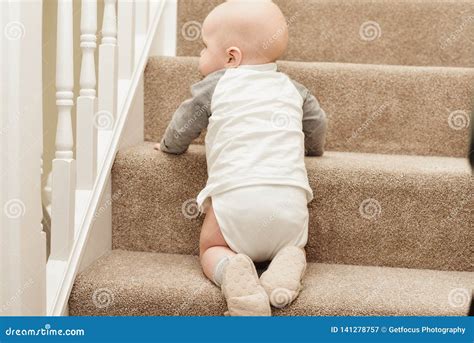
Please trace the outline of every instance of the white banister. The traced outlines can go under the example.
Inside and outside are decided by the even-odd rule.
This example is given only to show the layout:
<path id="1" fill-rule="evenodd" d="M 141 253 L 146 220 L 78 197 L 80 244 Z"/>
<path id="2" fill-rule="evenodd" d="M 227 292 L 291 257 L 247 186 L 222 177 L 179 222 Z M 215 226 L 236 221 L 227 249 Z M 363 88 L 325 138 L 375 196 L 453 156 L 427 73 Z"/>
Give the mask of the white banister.
<path id="1" fill-rule="evenodd" d="M 71 112 L 73 105 L 73 88 L 74 84 L 73 69 L 73 5 L 72 0 L 58 0 L 57 17 L 57 39 L 56 72 L 56 93 L 58 112 L 58 117 L 56 137 L 56 153 L 53 161 L 52 192 L 51 254 L 49 259 L 64 261 L 68 259 L 74 238 L 75 190 L 76 176 L 75 161 L 73 157 L 73 137 L 71 117 Z"/>
<path id="2" fill-rule="evenodd" d="M 94 117 L 97 112 L 96 87 L 95 64 L 95 58 L 94 54 L 96 46 L 97 16 L 97 0 L 82 0 L 81 13 L 81 35 L 82 61 L 80 77 L 80 95 L 77 100 L 76 145 L 77 175 L 77 189 L 82 190 L 91 190 L 94 183 L 97 171 L 97 126 L 94 121 Z"/>
<path id="3" fill-rule="evenodd" d="M 125 79 L 127 80 L 131 78 L 135 64 L 135 0 L 118 0 L 118 31 L 117 33 L 119 49 L 119 79 Z"/>
<path id="4" fill-rule="evenodd" d="M 148 0 L 149 4 L 149 11 L 148 13 L 149 17 L 148 21 L 149 25 L 151 25 L 154 19 L 154 15 L 155 16 L 160 5 L 160 2 L 164 2 L 163 6 L 167 6 L 167 3 L 171 0 Z"/>
<path id="5" fill-rule="evenodd" d="M 77 134 L 76 155 L 78 163 L 77 188 L 75 182 L 75 161 L 73 157 L 73 145 L 71 119 L 73 81 L 72 68 L 72 0 L 58 0 L 57 103 L 59 112 L 56 157 L 53 163 L 52 184 L 52 236 L 51 253 L 47 265 L 47 306 L 49 315 L 65 315 L 67 311 L 67 301 L 77 272 L 111 248 L 112 220 L 110 208 L 111 190 L 111 169 L 118 147 L 143 142 L 143 74 L 151 49 L 152 42 L 164 9 L 166 1 L 159 1 L 157 6 L 152 8 L 147 0 L 104 0 L 104 13 L 99 50 L 97 83 L 94 72 L 94 50 L 96 46 L 96 23 L 97 0 L 82 0 L 81 37 L 82 59 L 80 83 L 81 88 L 77 108 Z M 97 102 L 97 111 L 93 108 Z M 88 244 L 89 238 L 94 244 Z"/>
<path id="6" fill-rule="evenodd" d="M 102 31 L 102 40 L 99 49 L 98 82 L 98 111 L 95 116 L 94 122 L 99 130 L 113 130 L 116 121 L 117 107 L 118 67 L 117 29 L 116 0 L 105 0 Z"/>

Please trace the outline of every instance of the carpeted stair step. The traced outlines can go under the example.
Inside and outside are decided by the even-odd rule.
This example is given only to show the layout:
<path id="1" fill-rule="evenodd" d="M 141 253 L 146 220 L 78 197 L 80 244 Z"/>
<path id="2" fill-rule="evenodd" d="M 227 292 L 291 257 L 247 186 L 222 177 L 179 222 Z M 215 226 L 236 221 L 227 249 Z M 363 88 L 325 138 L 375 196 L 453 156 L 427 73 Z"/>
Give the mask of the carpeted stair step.
<path id="1" fill-rule="evenodd" d="M 317 96 L 329 119 L 327 142 L 326 150 L 380 153 L 466 157 L 469 135 L 469 115 L 473 101 L 474 87 L 474 68 L 411 67 L 329 63 L 279 62 L 279 69 L 304 85 Z M 200 79 L 197 69 L 198 59 L 193 57 L 156 57 L 150 59 L 145 72 L 145 141 L 156 141 L 160 140 L 174 112 L 182 101 L 190 96 L 190 86 Z M 195 142 L 203 145 L 205 131 Z"/>
<path id="2" fill-rule="evenodd" d="M 273 315 L 285 315 L 363 316 L 368 315 L 444 316 L 466 315 L 472 287 L 474 283 L 474 273 L 408 269 L 400 268 L 357 266 L 332 264 L 309 263 L 300 295 L 290 307 L 281 310 L 273 309 Z M 219 289 L 203 276 L 197 256 L 122 251 L 114 250 L 102 257 L 78 276 L 73 287 L 69 303 L 69 314 L 73 316 L 86 315 L 119 316 L 132 315 L 187 315 L 222 315 L 225 310 L 225 301 Z"/>
<path id="3" fill-rule="evenodd" d="M 305 161 L 311 186 L 314 192 L 314 200 L 309 204 L 310 218 L 310 231 L 307 249 L 308 259 L 314 262 L 335 263 L 447 270 L 473 271 L 472 256 L 473 232 L 472 228 L 473 182 L 467 159 L 446 157 L 391 155 L 327 151 L 322 157 L 306 157 Z M 205 149 L 202 145 L 192 144 L 186 153 L 178 156 L 164 153 L 153 149 L 154 142 L 119 151 L 112 170 L 113 214 L 113 248 L 119 249 L 197 255 L 198 251 L 198 240 L 203 218 L 197 216 L 195 198 L 207 181 Z"/>
<path id="4" fill-rule="evenodd" d="M 290 38 L 287 52 L 282 59 L 288 60 L 380 64 L 440 66 L 474 67 L 474 0 L 373 0 L 369 1 L 351 0 L 274 0 L 285 14 L 289 27 Z M 202 48 L 200 33 L 201 24 L 210 11 L 224 0 L 178 0 L 177 54 L 184 56 L 198 56 Z M 270 37 L 266 44 L 272 43 Z"/>

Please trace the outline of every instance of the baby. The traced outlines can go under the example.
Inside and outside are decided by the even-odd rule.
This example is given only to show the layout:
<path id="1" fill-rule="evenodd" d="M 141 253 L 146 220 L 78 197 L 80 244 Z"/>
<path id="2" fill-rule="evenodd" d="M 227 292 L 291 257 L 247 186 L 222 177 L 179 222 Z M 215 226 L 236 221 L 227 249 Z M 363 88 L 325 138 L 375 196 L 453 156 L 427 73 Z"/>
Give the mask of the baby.
<path id="1" fill-rule="evenodd" d="M 190 143 L 207 127 L 205 142 L 208 177 L 207 183 L 196 199 L 200 212 L 206 213 L 200 236 L 200 259 L 204 274 L 222 289 L 228 308 L 226 315 L 271 316 L 271 305 L 280 308 L 290 304 L 299 293 L 306 265 L 305 248 L 308 235 L 308 204 L 314 197 L 308 181 L 304 160 L 304 155 L 319 156 L 323 154 L 327 123 L 326 115 L 313 95 L 303 86 L 277 70 L 276 60 L 284 53 L 288 42 L 288 30 L 285 18 L 278 7 L 269 0 L 252 1 L 230 0 L 216 7 L 206 18 L 202 27 L 202 39 L 204 44 L 199 63 L 199 71 L 205 78 L 191 87 L 192 98 L 183 102 L 175 113 L 160 143 L 155 148 L 167 153 L 180 154 L 186 151 Z M 271 261 L 269 266 L 259 279 L 254 262 Z"/>

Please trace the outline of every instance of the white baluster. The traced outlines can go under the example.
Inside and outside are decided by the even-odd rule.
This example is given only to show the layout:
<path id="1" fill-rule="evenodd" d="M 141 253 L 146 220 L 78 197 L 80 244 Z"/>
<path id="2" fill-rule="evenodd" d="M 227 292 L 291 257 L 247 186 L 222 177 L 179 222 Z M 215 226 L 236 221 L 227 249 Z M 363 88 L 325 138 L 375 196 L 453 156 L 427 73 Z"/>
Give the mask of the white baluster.
<path id="1" fill-rule="evenodd" d="M 84 190 L 91 190 L 95 180 L 97 169 L 97 124 L 95 116 L 97 112 L 96 90 L 95 61 L 94 53 L 96 46 L 97 16 L 97 0 L 82 0 L 81 17 L 81 37 L 82 61 L 80 79 L 80 95 L 77 100 L 77 106 L 76 137 L 77 141 L 76 148 L 77 172 L 77 189 Z"/>
<path id="2" fill-rule="evenodd" d="M 167 0 L 164 4 L 164 8 L 159 21 L 152 48 L 150 55 L 171 56 L 176 56 L 177 25 L 177 0 Z M 160 5 L 159 0 L 150 0 L 150 13 L 151 23 L 159 10 Z"/>
<path id="3" fill-rule="evenodd" d="M 145 44 L 146 36 L 148 30 L 149 10 L 149 0 L 136 0 L 135 5 L 135 51 L 136 51 L 135 55 L 134 66 L 138 65 L 141 55 L 140 53 L 143 49 Z"/>
<path id="4" fill-rule="evenodd" d="M 103 21 L 102 34 L 103 38 L 102 40 L 102 44 L 111 44 L 116 45 L 117 27 L 116 4 L 116 0 L 105 0 L 104 8 Z"/>
<path id="5" fill-rule="evenodd" d="M 136 34 L 139 35 L 146 35 L 148 29 L 149 23 L 149 0 L 137 0 L 136 5 L 135 3 L 136 19 Z"/>
<path id="6" fill-rule="evenodd" d="M 131 79 L 135 63 L 135 4 L 135 0 L 118 0 L 118 35 L 117 33 L 119 49 L 119 79 L 124 79 L 128 80 Z"/>
<path id="7" fill-rule="evenodd" d="M 46 209 L 50 216 L 51 216 L 51 212 L 52 192 L 52 172 L 50 172 L 47 177 L 45 185 L 43 189 L 43 202 Z"/>
<path id="8" fill-rule="evenodd" d="M 73 157 L 73 137 L 71 117 L 71 112 L 73 105 L 73 88 L 74 84 L 73 71 L 73 7 L 72 0 L 58 0 L 57 17 L 57 45 L 56 68 L 56 93 L 58 112 L 58 117 L 56 139 L 56 155 L 53 161 L 52 200 L 51 259 L 64 261 L 68 259 L 74 237 L 75 188 L 76 174 L 75 161 Z"/>
<path id="9" fill-rule="evenodd" d="M 98 113 L 96 114 L 95 121 L 99 130 L 112 130 L 116 121 L 117 109 L 118 64 L 117 31 L 116 0 L 105 0 L 102 33 L 102 40 L 99 49 L 98 82 Z"/>

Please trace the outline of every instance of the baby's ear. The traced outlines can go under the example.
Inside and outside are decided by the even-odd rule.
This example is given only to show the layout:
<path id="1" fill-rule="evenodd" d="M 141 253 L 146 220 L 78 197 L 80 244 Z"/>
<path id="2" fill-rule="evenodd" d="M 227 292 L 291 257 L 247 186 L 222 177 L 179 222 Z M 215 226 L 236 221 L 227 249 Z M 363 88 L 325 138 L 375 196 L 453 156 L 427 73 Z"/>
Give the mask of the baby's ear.
<path id="1" fill-rule="evenodd" d="M 242 60 L 242 54 L 241 50 L 237 47 L 234 46 L 226 49 L 227 58 L 226 67 L 237 67 L 241 64 Z"/>

